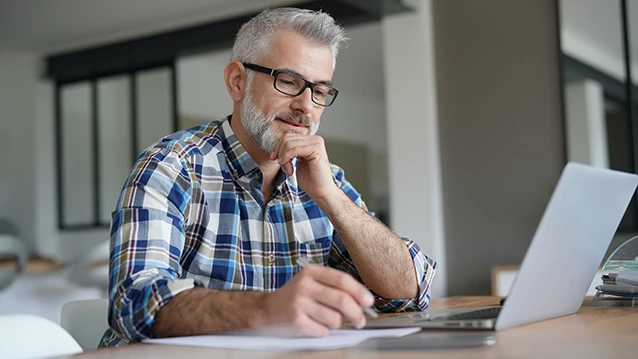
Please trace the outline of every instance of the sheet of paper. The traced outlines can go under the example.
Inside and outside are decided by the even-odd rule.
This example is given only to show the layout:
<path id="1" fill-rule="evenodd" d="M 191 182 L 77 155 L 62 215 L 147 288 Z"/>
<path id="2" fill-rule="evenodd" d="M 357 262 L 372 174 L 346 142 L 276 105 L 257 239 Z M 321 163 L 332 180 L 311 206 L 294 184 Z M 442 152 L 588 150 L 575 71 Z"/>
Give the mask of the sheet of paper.
<path id="1" fill-rule="evenodd" d="M 332 330 L 329 336 L 320 338 L 291 338 L 256 336 L 232 335 L 211 335 L 153 339 L 148 339 L 143 341 L 144 343 L 174 345 L 194 346 L 218 348 L 253 350 L 327 350 L 340 349 L 354 347 L 369 338 L 390 337 L 402 337 L 419 331 L 421 327 L 411 327 L 407 328 L 385 329 L 341 330 Z"/>

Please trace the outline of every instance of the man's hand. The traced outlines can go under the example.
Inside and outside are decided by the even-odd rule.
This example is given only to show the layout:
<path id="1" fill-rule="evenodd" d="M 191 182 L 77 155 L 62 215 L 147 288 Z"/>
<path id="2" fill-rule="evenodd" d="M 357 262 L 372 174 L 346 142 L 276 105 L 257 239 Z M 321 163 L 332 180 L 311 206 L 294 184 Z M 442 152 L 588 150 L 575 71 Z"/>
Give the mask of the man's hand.
<path id="1" fill-rule="evenodd" d="M 304 336 L 327 336 L 330 330 L 340 328 L 344 317 L 350 321 L 355 327 L 360 328 L 365 325 L 365 316 L 361 306 L 371 306 L 374 301 L 373 295 L 361 284 L 348 274 L 328 267 L 310 265 L 305 267 L 287 283 L 279 289 L 266 295 L 264 302 L 264 319 L 260 326 L 266 329 L 271 328 L 280 329 Z"/>
<path id="2" fill-rule="evenodd" d="M 279 140 L 270 156 L 270 160 L 277 160 L 285 173 L 289 176 L 293 174 L 294 168 L 291 162 L 296 156 L 298 160 L 297 169 L 297 178 L 299 186 L 312 198 L 316 201 L 323 199 L 334 194 L 338 188 L 334 182 L 323 138 L 316 135 L 310 136 L 292 133 L 287 133 Z"/>

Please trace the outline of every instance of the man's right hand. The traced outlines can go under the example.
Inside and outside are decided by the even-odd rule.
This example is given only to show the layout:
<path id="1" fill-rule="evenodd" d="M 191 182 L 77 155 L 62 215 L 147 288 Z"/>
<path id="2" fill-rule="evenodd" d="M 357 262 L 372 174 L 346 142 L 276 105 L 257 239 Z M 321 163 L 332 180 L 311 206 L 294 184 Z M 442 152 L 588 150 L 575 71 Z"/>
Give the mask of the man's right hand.
<path id="1" fill-rule="evenodd" d="M 281 288 L 265 295 L 263 321 L 260 326 L 264 329 L 272 328 L 276 330 L 290 331 L 296 335 L 317 337 L 322 336 L 327 336 L 330 330 L 340 328 L 344 317 L 357 328 L 362 328 L 366 321 L 362 306 L 371 306 L 374 302 L 374 298 L 367 288 L 346 273 L 332 268 L 313 265 L 309 265 L 303 269 Z"/>

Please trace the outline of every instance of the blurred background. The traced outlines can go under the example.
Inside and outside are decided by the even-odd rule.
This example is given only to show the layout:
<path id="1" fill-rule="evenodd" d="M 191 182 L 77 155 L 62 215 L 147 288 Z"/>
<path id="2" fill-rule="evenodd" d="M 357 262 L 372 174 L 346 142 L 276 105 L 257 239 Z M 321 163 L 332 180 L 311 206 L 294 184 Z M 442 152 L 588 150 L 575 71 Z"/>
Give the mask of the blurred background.
<path id="1" fill-rule="evenodd" d="M 504 294 L 511 282 L 499 280 L 499 274 L 516 272 L 565 163 L 568 159 L 635 173 L 638 147 L 636 78 L 638 63 L 638 0 L 480 0 L 335 0 L 311 1 L 251 0 L 0 0 L 0 221 L 0 313 L 34 313 L 58 322 L 61 305 L 67 301 L 104 297 L 107 284 L 109 222 L 119 191 L 136 157 L 147 146 L 165 134 L 229 115 L 233 108 L 223 82 L 222 69 L 229 60 L 233 37 L 242 23 L 265 7 L 289 6 L 326 10 L 345 26 L 350 42 L 340 53 L 333 81 L 340 90 L 339 100 L 323 114 L 319 134 L 325 137 L 331 161 L 342 166 L 373 212 L 397 233 L 415 240 L 425 253 L 440 263 L 431 296 Z M 638 213 L 634 199 L 609 251 L 638 232 Z"/>

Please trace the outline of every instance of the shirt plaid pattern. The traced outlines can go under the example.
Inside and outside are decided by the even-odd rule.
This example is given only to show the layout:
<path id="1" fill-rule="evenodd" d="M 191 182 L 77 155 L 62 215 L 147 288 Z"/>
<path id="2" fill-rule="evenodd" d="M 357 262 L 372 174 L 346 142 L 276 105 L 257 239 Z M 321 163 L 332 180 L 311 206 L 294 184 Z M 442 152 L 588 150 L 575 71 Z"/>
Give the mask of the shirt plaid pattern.
<path id="1" fill-rule="evenodd" d="M 159 309 L 178 293 L 196 286 L 224 290 L 249 290 L 272 291 L 284 285 L 300 269 L 295 262 L 302 255 L 314 263 L 333 267 L 347 272 L 362 282 L 342 241 L 326 216 L 309 196 L 297 186 L 295 175 L 288 177 L 281 170 L 272 196 L 266 204 L 261 191 L 261 171 L 240 143 L 230 127 L 230 117 L 222 121 L 206 123 L 199 127 L 174 133 L 153 144 L 138 159 L 124 186 L 116 208 L 112 215 L 109 291 L 109 330 L 104 334 L 100 346 L 115 346 L 151 337 L 154 318 Z M 413 259 L 419 284 L 418 297 L 402 300 L 387 300 L 377 295 L 375 305 L 378 311 L 424 310 L 429 304 L 429 288 L 437 263 L 424 256 L 414 241 L 403 239 Z M 345 180 L 343 170 L 333 164 L 332 169 L 334 181 L 357 205 L 366 210 L 365 204 L 352 186 Z"/>

